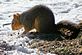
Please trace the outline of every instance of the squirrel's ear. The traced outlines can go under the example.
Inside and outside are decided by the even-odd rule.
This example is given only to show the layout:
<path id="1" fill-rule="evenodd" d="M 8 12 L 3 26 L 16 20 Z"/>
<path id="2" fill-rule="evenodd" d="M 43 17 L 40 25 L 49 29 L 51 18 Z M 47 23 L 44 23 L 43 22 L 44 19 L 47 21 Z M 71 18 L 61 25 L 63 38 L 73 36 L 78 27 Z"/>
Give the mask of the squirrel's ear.
<path id="1" fill-rule="evenodd" d="M 21 15 L 18 13 L 16 13 L 16 15 Z"/>
<path id="2" fill-rule="evenodd" d="M 20 14 L 18 13 L 17 13 L 13 15 L 13 18 L 16 19 L 20 18 Z"/>
<path id="3" fill-rule="evenodd" d="M 18 17 L 17 16 L 15 13 L 13 16 L 14 19 Z"/>
<path id="4" fill-rule="evenodd" d="M 16 13 L 17 16 L 20 16 L 22 14 Z"/>
<path id="5" fill-rule="evenodd" d="M 16 14 L 19 19 L 21 14 L 17 13 L 16 13 Z"/>

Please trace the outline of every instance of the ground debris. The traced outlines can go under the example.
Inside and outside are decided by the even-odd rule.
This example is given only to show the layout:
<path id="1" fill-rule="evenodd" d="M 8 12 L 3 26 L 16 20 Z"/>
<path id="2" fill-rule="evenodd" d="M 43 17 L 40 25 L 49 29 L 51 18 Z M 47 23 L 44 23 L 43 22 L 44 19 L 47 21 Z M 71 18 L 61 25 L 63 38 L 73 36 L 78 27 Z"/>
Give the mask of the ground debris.
<path id="1" fill-rule="evenodd" d="M 34 41 L 32 41 L 32 43 L 30 44 L 30 48 L 36 48 L 39 49 L 39 51 L 41 51 L 45 53 L 46 52 L 46 53 L 54 53 L 54 54 L 58 54 L 58 55 L 67 55 L 68 54 L 68 55 L 80 55 L 82 53 L 82 39 L 79 38 L 73 39 L 72 40 L 63 40 L 63 41 L 57 41 L 57 40 L 53 40 L 53 41 L 47 41 L 47 40 L 39 40 L 39 41 L 35 41 L 35 40 Z M 36 40 L 37 40 L 37 39 Z"/>

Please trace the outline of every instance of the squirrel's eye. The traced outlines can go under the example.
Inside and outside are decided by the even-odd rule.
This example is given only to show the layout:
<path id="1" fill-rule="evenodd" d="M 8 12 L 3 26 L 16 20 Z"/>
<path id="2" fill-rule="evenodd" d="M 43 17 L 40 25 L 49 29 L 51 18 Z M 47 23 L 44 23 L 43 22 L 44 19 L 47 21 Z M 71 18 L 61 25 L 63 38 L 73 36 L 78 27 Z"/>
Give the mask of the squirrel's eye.
<path id="1" fill-rule="evenodd" d="M 15 20 L 13 20 L 12 23 L 13 24 L 17 21 Z"/>

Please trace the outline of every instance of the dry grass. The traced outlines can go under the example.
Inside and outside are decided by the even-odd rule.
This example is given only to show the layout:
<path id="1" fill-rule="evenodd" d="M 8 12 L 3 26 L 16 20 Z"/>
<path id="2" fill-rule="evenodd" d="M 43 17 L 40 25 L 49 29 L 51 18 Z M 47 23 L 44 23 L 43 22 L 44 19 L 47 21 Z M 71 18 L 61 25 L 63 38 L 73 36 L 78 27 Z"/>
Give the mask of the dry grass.
<path id="1" fill-rule="evenodd" d="M 51 40 L 53 41 L 45 40 L 35 39 L 29 44 L 30 46 L 30 48 L 36 48 L 40 50 L 38 51 L 41 51 L 45 53 L 49 53 L 47 52 L 56 54 L 61 55 L 81 55 L 82 53 L 82 32 L 80 32 L 78 36 L 78 38 L 70 40 L 65 40 L 67 39 L 63 40 L 59 41 L 60 40 Z"/>

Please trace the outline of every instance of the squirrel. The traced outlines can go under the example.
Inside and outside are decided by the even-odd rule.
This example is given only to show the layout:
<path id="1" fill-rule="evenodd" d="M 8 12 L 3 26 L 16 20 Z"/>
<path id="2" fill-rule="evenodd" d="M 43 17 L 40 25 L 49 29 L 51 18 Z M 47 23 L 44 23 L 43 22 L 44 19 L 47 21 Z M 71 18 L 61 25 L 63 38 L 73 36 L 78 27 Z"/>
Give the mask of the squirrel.
<path id="1" fill-rule="evenodd" d="M 34 28 L 36 29 L 38 33 L 45 33 L 43 34 L 54 33 L 56 31 L 55 18 L 53 13 L 47 6 L 41 5 L 37 5 L 35 6 L 30 9 L 26 11 L 25 11 L 21 14 L 18 13 L 13 15 L 12 25 L 11 23 L 12 30 L 17 30 L 22 28 L 23 26 L 25 30 L 24 33 L 30 32 L 29 31 Z"/>

